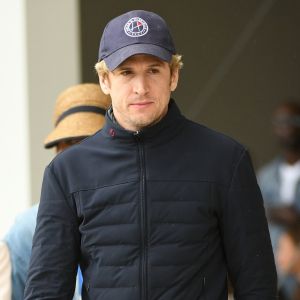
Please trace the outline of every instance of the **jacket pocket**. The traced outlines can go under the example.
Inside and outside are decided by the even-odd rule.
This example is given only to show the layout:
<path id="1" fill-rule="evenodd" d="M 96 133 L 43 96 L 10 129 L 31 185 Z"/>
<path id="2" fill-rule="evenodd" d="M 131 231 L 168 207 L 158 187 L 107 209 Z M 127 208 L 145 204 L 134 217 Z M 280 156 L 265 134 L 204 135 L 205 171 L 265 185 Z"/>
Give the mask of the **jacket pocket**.
<path id="1" fill-rule="evenodd" d="M 82 286 L 82 294 L 84 289 L 86 293 L 89 293 L 90 289 L 90 282 L 88 281 L 83 281 Z"/>

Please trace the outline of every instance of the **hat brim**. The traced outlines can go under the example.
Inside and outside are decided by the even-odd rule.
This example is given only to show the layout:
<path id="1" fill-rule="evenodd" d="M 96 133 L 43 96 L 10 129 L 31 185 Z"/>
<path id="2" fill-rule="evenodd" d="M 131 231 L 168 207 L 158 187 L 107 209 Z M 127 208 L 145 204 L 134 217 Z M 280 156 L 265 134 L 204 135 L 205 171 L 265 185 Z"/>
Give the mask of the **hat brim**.
<path id="1" fill-rule="evenodd" d="M 103 58 L 109 70 L 112 71 L 118 67 L 124 61 L 131 56 L 138 54 L 147 54 L 155 56 L 162 60 L 167 61 L 165 62 L 170 62 L 172 57 L 172 53 L 166 49 L 156 45 L 152 44 L 131 44 L 116 51 L 107 57 Z"/>
<path id="2" fill-rule="evenodd" d="M 68 116 L 61 121 L 47 137 L 44 142 L 45 148 L 50 148 L 56 146 L 59 142 L 66 141 L 77 138 L 84 138 L 88 136 L 92 135 L 102 128 L 105 122 L 104 116 L 95 113 L 87 112 L 78 112 L 80 113 L 73 114 Z"/>

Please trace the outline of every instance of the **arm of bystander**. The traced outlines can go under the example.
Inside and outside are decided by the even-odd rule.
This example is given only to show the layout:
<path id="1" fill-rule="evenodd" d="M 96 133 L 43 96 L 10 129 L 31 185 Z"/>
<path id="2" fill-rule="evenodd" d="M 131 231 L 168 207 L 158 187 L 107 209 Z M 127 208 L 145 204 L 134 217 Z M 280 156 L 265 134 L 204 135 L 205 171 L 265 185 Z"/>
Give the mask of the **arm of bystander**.
<path id="1" fill-rule="evenodd" d="M 0 242 L 0 299 L 3 300 L 10 300 L 11 298 L 11 266 L 10 259 L 9 250 L 5 242 L 1 241 Z"/>

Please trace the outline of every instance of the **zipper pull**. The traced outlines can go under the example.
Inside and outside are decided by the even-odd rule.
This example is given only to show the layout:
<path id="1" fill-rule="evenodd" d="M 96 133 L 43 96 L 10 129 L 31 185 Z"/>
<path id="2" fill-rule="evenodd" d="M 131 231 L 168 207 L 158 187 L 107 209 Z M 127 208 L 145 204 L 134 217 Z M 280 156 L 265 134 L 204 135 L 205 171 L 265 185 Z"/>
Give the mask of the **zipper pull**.
<path id="1" fill-rule="evenodd" d="M 141 141 L 141 138 L 140 131 L 137 131 L 133 132 L 133 135 L 136 141 L 139 142 Z"/>

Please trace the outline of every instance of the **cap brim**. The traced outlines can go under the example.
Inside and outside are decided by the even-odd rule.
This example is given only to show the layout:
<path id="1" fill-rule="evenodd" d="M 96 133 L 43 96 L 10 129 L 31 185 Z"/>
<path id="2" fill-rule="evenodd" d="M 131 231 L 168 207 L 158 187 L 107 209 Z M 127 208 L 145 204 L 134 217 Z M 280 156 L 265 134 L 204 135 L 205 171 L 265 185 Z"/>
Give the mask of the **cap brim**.
<path id="1" fill-rule="evenodd" d="M 124 61 L 131 56 L 138 54 L 147 54 L 155 56 L 162 60 L 167 61 L 165 62 L 170 62 L 172 57 L 172 53 L 164 48 L 161 47 L 156 45 L 150 44 L 131 44 L 116 51 L 104 59 L 105 62 L 109 70 L 112 71 L 118 67 Z"/>
<path id="2" fill-rule="evenodd" d="M 44 142 L 45 148 L 50 148 L 56 146 L 59 142 L 63 141 L 67 141 L 76 138 L 83 138 L 92 135 L 103 127 L 105 120 L 104 116 L 97 114 L 88 112 L 81 112 L 71 115 L 70 115 L 62 120 L 47 137 Z"/>

